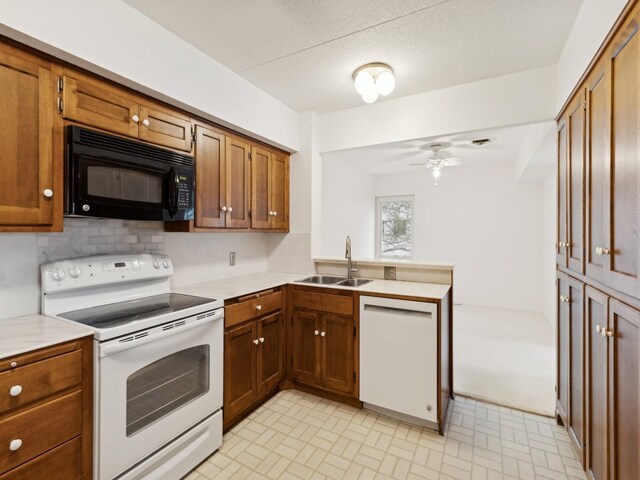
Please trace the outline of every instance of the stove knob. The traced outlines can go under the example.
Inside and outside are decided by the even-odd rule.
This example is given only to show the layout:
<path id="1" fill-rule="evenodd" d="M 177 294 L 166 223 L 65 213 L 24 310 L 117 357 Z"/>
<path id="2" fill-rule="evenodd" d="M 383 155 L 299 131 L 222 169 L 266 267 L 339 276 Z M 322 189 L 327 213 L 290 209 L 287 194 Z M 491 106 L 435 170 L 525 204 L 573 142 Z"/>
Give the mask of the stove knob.
<path id="1" fill-rule="evenodd" d="M 158 260 L 156 259 L 154 259 L 153 263 L 153 267 L 157 269 L 160 268 L 160 264 Z"/>
<path id="2" fill-rule="evenodd" d="M 54 280 L 59 281 L 63 280 L 66 276 L 64 270 L 57 269 L 51 273 Z"/>
<path id="3" fill-rule="evenodd" d="M 74 278 L 78 278 L 82 275 L 82 271 L 81 267 L 78 266 L 74 266 L 70 271 L 70 276 Z"/>
<path id="4" fill-rule="evenodd" d="M 168 259 L 166 259 L 163 261 L 163 265 L 165 269 L 169 269 L 170 267 L 170 263 Z"/>

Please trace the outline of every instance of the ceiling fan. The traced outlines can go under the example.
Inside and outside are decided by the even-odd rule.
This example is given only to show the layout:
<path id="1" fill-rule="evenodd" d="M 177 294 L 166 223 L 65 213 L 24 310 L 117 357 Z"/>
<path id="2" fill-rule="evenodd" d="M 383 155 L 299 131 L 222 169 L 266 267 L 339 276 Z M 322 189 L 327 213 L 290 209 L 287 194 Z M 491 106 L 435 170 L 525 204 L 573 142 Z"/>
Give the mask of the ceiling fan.
<path id="1" fill-rule="evenodd" d="M 457 158 L 452 156 L 447 152 L 443 150 L 444 144 L 440 143 L 433 143 L 428 145 L 428 148 L 432 151 L 433 155 L 425 162 L 417 163 L 410 163 L 414 166 L 423 166 L 427 169 L 432 168 L 433 172 L 435 186 L 437 186 L 439 177 L 440 177 L 442 168 L 450 166 L 456 166 L 461 165 L 462 162 Z"/>

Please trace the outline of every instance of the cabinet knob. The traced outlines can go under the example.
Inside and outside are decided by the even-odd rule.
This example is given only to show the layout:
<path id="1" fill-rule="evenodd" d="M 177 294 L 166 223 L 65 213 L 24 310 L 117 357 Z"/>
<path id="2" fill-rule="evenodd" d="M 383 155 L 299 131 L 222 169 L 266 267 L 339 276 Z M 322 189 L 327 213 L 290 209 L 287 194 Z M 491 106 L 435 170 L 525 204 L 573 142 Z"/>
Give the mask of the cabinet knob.
<path id="1" fill-rule="evenodd" d="M 319 335 L 319 331 L 317 330 L 315 330 L 314 333 L 314 335 L 318 336 Z"/>
<path id="2" fill-rule="evenodd" d="M 565 248 L 569 248 L 570 246 L 570 242 L 564 242 L 564 246 Z"/>
<path id="3" fill-rule="evenodd" d="M 225 212 L 227 211 L 227 207 L 226 206 L 222 206 L 221 209 L 224 213 Z"/>
<path id="4" fill-rule="evenodd" d="M 325 337 L 326 333 L 324 332 L 322 332 L 320 333 L 321 337 Z"/>
<path id="5" fill-rule="evenodd" d="M 262 308 L 262 306 L 261 305 L 257 305 L 256 308 L 256 310 L 260 311 Z"/>
<path id="6" fill-rule="evenodd" d="M 273 213 L 273 211 L 269 211 L 268 214 L 269 216 L 273 216 L 274 211 Z"/>
<path id="7" fill-rule="evenodd" d="M 260 337 L 259 339 L 260 343 L 264 343 L 265 340 L 264 337 Z"/>
<path id="8" fill-rule="evenodd" d="M 564 248 L 565 245 L 564 242 L 561 241 L 559 242 L 558 243 L 559 248 Z"/>
<path id="9" fill-rule="evenodd" d="M 136 123 L 140 122 L 138 121 L 140 120 L 138 115 L 133 115 L 132 117 L 132 121 Z"/>
<path id="10" fill-rule="evenodd" d="M 232 207 L 228 207 L 227 211 L 231 213 L 233 211 Z"/>
<path id="11" fill-rule="evenodd" d="M 23 443 L 21 439 L 13 439 L 15 440 L 11 440 L 9 447 L 10 450 L 13 451 L 17 451 L 20 447 L 21 449 L 22 443 Z"/>
<path id="12" fill-rule="evenodd" d="M 602 247 L 596 247 L 595 251 L 597 255 L 601 256 L 604 255 L 608 255 L 610 254 L 610 250 L 608 248 Z"/>
<path id="13" fill-rule="evenodd" d="M 600 325 L 596 325 L 595 329 L 597 333 L 601 333 L 599 332 L 603 329 L 602 328 Z"/>
<path id="14" fill-rule="evenodd" d="M 609 337 L 613 337 L 614 333 L 613 330 L 606 330 L 605 333 L 606 336 Z"/>
<path id="15" fill-rule="evenodd" d="M 277 211 L 274 211 L 273 214 L 273 216 L 277 216 Z"/>
<path id="16" fill-rule="evenodd" d="M 10 364 L 11 367 L 14 368 L 18 366 L 18 363 L 14 361 L 13 360 Z"/>
<path id="17" fill-rule="evenodd" d="M 568 303 L 570 300 L 570 298 L 566 296 L 562 295 L 560 295 L 560 298 L 561 302 L 566 303 Z"/>
<path id="18" fill-rule="evenodd" d="M 11 387 L 9 392 L 11 396 L 15 397 L 21 394 L 23 387 L 20 385 L 16 385 Z"/>
<path id="19" fill-rule="evenodd" d="M 253 343 L 256 345 L 260 344 L 259 343 L 259 341 L 260 340 L 257 339 L 253 340 Z"/>
<path id="20" fill-rule="evenodd" d="M 144 126 L 149 126 L 150 122 L 149 120 L 145 118 L 142 123 L 143 123 Z"/>
<path id="21" fill-rule="evenodd" d="M 51 198 L 53 195 L 53 191 L 50 189 L 46 189 L 43 191 L 43 195 L 47 198 Z"/>

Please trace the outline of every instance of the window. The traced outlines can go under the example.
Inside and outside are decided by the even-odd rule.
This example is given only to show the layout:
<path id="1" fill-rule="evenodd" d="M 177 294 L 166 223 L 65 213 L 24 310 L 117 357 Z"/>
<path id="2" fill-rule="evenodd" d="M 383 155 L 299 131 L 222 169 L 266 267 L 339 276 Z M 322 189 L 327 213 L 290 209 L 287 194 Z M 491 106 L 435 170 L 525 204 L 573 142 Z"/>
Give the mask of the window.
<path id="1" fill-rule="evenodd" d="M 412 258 L 413 235 L 413 212 L 414 196 L 403 196 L 399 197 L 376 197 L 376 254 L 378 258 L 398 259 L 409 260 Z"/>

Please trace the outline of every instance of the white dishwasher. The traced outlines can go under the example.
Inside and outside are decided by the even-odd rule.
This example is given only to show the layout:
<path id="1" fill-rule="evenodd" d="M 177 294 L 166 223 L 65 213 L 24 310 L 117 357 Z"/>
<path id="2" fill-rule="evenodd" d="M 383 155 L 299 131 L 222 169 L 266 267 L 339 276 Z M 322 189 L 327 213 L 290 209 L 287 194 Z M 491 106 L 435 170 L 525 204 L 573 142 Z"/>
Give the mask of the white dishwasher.
<path id="1" fill-rule="evenodd" d="M 437 330 L 438 304 L 378 297 L 360 296 L 360 400 L 364 402 L 365 407 L 400 419 L 426 426 L 437 425 L 437 371 L 438 367 L 437 354 Z"/>

